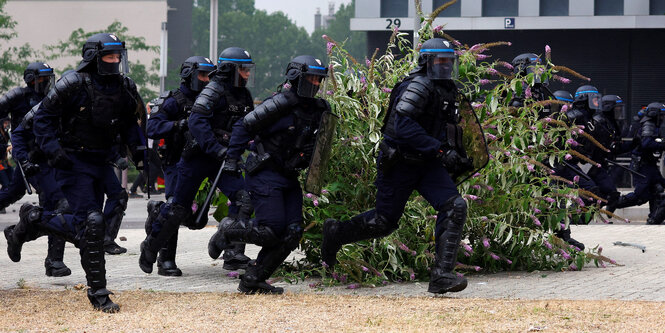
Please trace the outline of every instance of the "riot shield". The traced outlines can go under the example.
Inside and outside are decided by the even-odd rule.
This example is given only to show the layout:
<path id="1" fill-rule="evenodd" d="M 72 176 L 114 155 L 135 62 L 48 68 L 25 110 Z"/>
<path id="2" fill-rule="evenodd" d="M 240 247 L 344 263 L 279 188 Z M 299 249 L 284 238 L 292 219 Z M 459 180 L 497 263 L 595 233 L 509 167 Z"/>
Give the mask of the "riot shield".
<path id="1" fill-rule="evenodd" d="M 462 140 L 466 154 L 466 157 L 470 159 L 472 167 L 465 171 L 455 175 L 455 181 L 457 185 L 461 184 L 471 176 L 486 166 L 489 160 L 489 153 L 482 127 L 468 99 L 463 94 L 458 94 L 458 111 L 460 118 L 459 126 L 462 128 Z"/>
<path id="2" fill-rule="evenodd" d="M 322 116 L 318 130 L 317 130 L 315 146 L 310 162 L 307 173 L 304 187 L 307 192 L 319 195 L 322 188 L 325 175 L 326 174 L 336 127 L 338 120 L 338 116 L 330 112 L 325 112 Z"/>

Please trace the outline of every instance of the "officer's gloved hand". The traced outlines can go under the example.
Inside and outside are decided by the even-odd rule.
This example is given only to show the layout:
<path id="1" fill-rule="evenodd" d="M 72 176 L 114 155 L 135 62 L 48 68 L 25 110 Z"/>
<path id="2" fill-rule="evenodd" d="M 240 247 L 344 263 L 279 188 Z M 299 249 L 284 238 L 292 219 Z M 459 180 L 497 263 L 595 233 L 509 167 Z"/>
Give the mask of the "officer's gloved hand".
<path id="1" fill-rule="evenodd" d="M 120 157 L 113 163 L 115 166 L 121 170 L 125 170 L 128 168 L 129 164 L 126 158 Z"/>
<path id="2" fill-rule="evenodd" d="M 69 157 L 67 155 L 64 150 L 60 149 L 52 156 L 52 157 L 48 162 L 50 166 L 60 169 L 67 170 L 71 169 L 73 167 L 73 163 Z"/>
<path id="3" fill-rule="evenodd" d="M 464 163 L 464 159 L 456 150 L 451 148 L 446 145 L 442 145 L 439 149 L 437 156 L 437 158 L 441 161 L 443 165 L 450 174 L 456 174 L 460 169 Z"/>
<path id="4" fill-rule="evenodd" d="M 186 118 L 174 122 L 174 129 L 178 132 L 183 132 L 187 130 L 188 128 L 188 119 Z"/>
<path id="5" fill-rule="evenodd" d="M 25 161 L 20 162 L 21 166 L 26 177 L 30 177 L 35 175 L 39 173 L 40 169 L 39 165 L 31 162 L 29 160 L 25 160 Z"/>
<path id="6" fill-rule="evenodd" d="M 242 175 L 242 171 L 239 160 L 238 159 L 227 157 L 224 161 L 224 165 L 222 169 L 222 173 L 230 175 L 235 177 L 239 177 Z"/>
<path id="7" fill-rule="evenodd" d="M 226 157 L 227 152 L 228 148 L 226 147 L 221 147 L 223 148 L 219 150 L 216 155 L 216 159 L 221 162 L 223 162 Z"/>

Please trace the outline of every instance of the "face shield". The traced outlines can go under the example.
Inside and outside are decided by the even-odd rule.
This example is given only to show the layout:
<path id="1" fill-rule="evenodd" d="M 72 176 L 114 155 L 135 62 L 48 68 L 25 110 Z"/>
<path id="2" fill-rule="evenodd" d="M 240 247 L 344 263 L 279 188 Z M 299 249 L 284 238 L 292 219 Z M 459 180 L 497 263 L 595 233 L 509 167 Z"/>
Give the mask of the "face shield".
<path id="1" fill-rule="evenodd" d="M 55 75 L 52 68 L 46 69 L 40 69 L 39 74 L 35 80 L 34 85 L 35 83 L 35 91 L 38 93 L 43 93 L 45 94 L 52 89 L 55 83 Z"/>
<path id="2" fill-rule="evenodd" d="M 254 87 L 254 78 L 255 64 L 248 63 L 246 64 L 236 64 L 235 69 L 234 86 L 239 87 Z"/>
<path id="3" fill-rule="evenodd" d="M 591 110 L 595 110 L 598 111 L 602 109 L 602 100 L 601 102 L 602 97 L 601 94 L 597 93 L 589 93 L 587 94 L 588 100 L 588 105 Z"/>
<path id="4" fill-rule="evenodd" d="M 193 91 L 202 91 L 205 86 L 210 82 L 208 77 L 209 73 L 215 70 L 216 66 L 206 63 L 198 63 L 195 69 L 192 73 L 190 79 L 190 89 Z"/>
<path id="5" fill-rule="evenodd" d="M 432 53 L 426 54 L 427 58 L 427 72 L 428 78 L 435 80 L 456 79 L 458 76 L 458 60 L 452 49 L 441 49 L 439 50 L 425 50 L 430 52 L 439 51 L 439 53 Z M 451 50 L 449 52 L 444 50 Z"/>
<path id="6" fill-rule="evenodd" d="M 114 50 L 107 52 L 101 52 L 98 57 L 98 74 L 103 75 L 112 75 L 125 74 L 129 73 L 129 69 L 127 57 L 127 51 L 123 49 L 124 50 Z"/>
<path id="7" fill-rule="evenodd" d="M 621 120 L 625 119 L 625 105 L 621 102 L 623 101 L 617 101 L 617 104 L 613 107 L 612 111 L 615 119 L 617 120 Z"/>
<path id="8" fill-rule="evenodd" d="M 314 98 L 319 91 L 324 87 L 325 76 L 304 73 L 300 76 L 298 85 L 297 94 L 300 96 L 308 98 Z"/>

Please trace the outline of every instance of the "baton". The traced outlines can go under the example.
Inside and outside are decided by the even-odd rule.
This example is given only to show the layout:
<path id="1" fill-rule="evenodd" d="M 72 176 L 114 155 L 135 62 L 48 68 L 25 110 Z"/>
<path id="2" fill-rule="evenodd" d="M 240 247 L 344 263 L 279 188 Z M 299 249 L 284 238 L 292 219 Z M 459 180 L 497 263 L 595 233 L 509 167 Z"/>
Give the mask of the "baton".
<path id="1" fill-rule="evenodd" d="M 642 250 L 643 254 L 646 250 L 646 247 L 642 245 L 631 243 L 625 243 L 620 241 L 617 241 L 613 242 L 613 245 L 617 246 L 634 247 L 639 249 Z"/>
<path id="2" fill-rule="evenodd" d="M 22 176 L 25 187 L 28 194 L 30 195 L 33 193 L 30 185 L 28 181 L 24 171 L 19 161 L 15 159 L 16 164 L 19 169 Z"/>
<path id="3" fill-rule="evenodd" d="M 618 162 L 610 160 L 606 158 L 605 161 L 615 166 L 617 166 L 623 169 L 632 173 L 637 176 L 644 178 L 646 178 L 646 176 L 645 175 L 638 172 L 620 164 Z"/>
<path id="4" fill-rule="evenodd" d="M 576 173 L 581 177 L 588 181 L 589 181 L 593 180 L 586 174 L 574 166 L 569 163 L 565 161 L 562 161 L 563 166 L 564 165 Z"/>
<path id="5" fill-rule="evenodd" d="M 207 210 L 206 208 L 209 206 L 215 191 L 216 191 L 217 184 L 218 184 L 222 175 L 222 172 L 225 165 L 226 161 L 223 161 L 214 181 L 211 186 L 210 190 L 202 206 L 201 206 L 196 219 L 194 222 L 194 225 L 197 225 L 202 221 L 203 215 Z"/>

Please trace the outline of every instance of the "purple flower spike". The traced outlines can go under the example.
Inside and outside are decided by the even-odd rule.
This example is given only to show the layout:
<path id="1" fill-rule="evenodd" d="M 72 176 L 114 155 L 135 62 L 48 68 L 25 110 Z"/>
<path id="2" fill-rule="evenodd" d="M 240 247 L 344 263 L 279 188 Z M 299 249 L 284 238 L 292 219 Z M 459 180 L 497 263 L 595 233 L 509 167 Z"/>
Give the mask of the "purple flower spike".
<path id="1" fill-rule="evenodd" d="M 383 282 L 382 280 L 382 284 L 384 285 L 387 285 L 389 282 L 384 280 Z"/>
<path id="2" fill-rule="evenodd" d="M 530 86 L 526 88 L 525 93 L 525 97 L 527 98 L 531 98 L 532 96 L 531 88 Z"/>
<path id="3" fill-rule="evenodd" d="M 578 142 L 571 138 L 566 140 L 566 143 L 573 146 L 574 147 L 578 146 L 579 144 Z"/>
<path id="4" fill-rule="evenodd" d="M 462 277 L 464 277 L 464 274 L 460 273 L 456 273 L 457 276 L 461 278 Z"/>
<path id="5" fill-rule="evenodd" d="M 356 289 L 360 287 L 360 285 L 358 284 L 349 284 L 347 287 L 347 289 Z"/>
<path id="6" fill-rule="evenodd" d="M 442 30 L 443 26 L 439 25 L 433 28 L 433 33 L 436 34 L 440 32 Z"/>
<path id="7" fill-rule="evenodd" d="M 565 160 L 571 160 L 573 158 L 571 154 L 567 154 L 564 156 Z"/>
<path id="8" fill-rule="evenodd" d="M 551 53 L 551 49 L 549 45 L 546 45 L 545 48 L 545 52 L 547 53 Z"/>
<path id="9" fill-rule="evenodd" d="M 465 197 L 471 200 L 474 200 L 475 201 L 479 199 L 479 197 L 475 195 L 472 195 L 469 194 L 465 195 Z"/>
<path id="10" fill-rule="evenodd" d="M 308 288 L 317 288 L 318 286 L 318 284 L 316 283 L 311 283 L 307 285 L 310 287 Z"/>
<path id="11" fill-rule="evenodd" d="M 386 93 L 390 93 L 393 91 L 391 90 L 393 89 L 384 87 L 383 89 L 382 87 L 382 91 Z"/>
<path id="12" fill-rule="evenodd" d="M 366 65 L 368 68 L 371 64 L 371 61 L 367 58 L 365 59 L 366 63 Z"/>
<path id="13" fill-rule="evenodd" d="M 542 225 L 538 218 L 537 218 L 534 216 L 532 216 L 534 224 L 537 226 L 541 226 Z"/>
<path id="14" fill-rule="evenodd" d="M 489 139 L 495 141 L 493 140 L 497 140 L 497 137 L 494 135 L 490 133 L 486 133 L 486 134 L 488 138 Z"/>
<path id="15" fill-rule="evenodd" d="M 509 259 L 506 258 L 505 260 L 507 264 L 512 265 L 513 262 Z"/>
<path id="16" fill-rule="evenodd" d="M 559 252 L 564 258 L 564 259 L 568 260 L 572 259 L 571 258 L 568 252 L 562 249 L 560 249 Z"/>
<path id="17" fill-rule="evenodd" d="M 475 56 L 477 60 L 483 60 L 488 58 L 490 56 L 483 54 L 476 54 Z"/>
<path id="18" fill-rule="evenodd" d="M 578 269 L 577 265 L 573 263 L 573 265 L 572 263 L 569 267 L 569 269 L 573 271 L 577 271 Z"/>
<path id="19" fill-rule="evenodd" d="M 486 186 L 486 188 L 488 191 L 492 191 L 495 189 L 491 186 Z"/>
<path id="20" fill-rule="evenodd" d="M 548 241 L 544 240 L 543 242 L 544 246 L 551 250 L 553 249 L 553 247 Z"/>
<path id="21" fill-rule="evenodd" d="M 329 90 L 325 93 L 328 95 L 332 95 L 335 93 L 331 90 Z"/>
<path id="22" fill-rule="evenodd" d="M 320 202 L 316 199 L 313 200 L 313 205 L 316 207 L 318 207 L 319 203 Z"/>
<path id="23" fill-rule="evenodd" d="M 227 276 L 233 278 L 237 278 L 239 277 L 239 273 L 235 271 L 231 271 L 233 272 L 229 272 L 228 271 Z"/>
<path id="24" fill-rule="evenodd" d="M 411 273 L 410 275 L 410 279 L 411 281 L 415 280 L 415 273 Z"/>
<path id="25" fill-rule="evenodd" d="M 332 42 L 328 42 L 327 45 L 327 53 L 329 53 L 330 54 L 332 50 L 335 45 L 336 44 Z"/>
<path id="26" fill-rule="evenodd" d="M 563 113 L 567 111 L 569 107 L 568 104 L 564 104 L 566 105 L 563 105 L 560 111 L 561 112 Z"/>
<path id="27" fill-rule="evenodd" d="M 490 242 L 488 238 L 483 238 L 482 241 L 482 243 L 485 248 L 489 248 L 490 246 Z"/>
<path id="28" fill-rule="evenodd" d="M 537 213 L 541 213 L 542 211 L 540 209 L 536 208 L 534 208 L 534 212 Z"/>
<path id="29" fill-rule="evenodd" d="M 491 83 L 491 81 L 487 79 L 481 79 L 479 82 L 480 85 L 486 85 Z"/>
<path id="30" fill-rule="evenodd" d="M 533 164 L 527 164 L 527 168 L 529 172 L 534 172 L 535 170 L 535 168 Z"/>
<path id="31" fill-rule="evenodd" d="M 496 69 L 490 68 L 488 68 L 487 71 L 489 74 L 494 75 L 498 75 L 499 73 Z"/>
<path id="32" fill-rule="evenodd" d="M 550 203 L 554 203 L 557 201 L 554 199 L 549 197 L 545 197 L 544 200 Z"/>
<path id="33" fill-rule="evenodd" d="M 481 219 L 482 221 L 486 221 L 489 219 L 485 216 L 482 216 Z"/>
<path id="34" fill-rule="evenodd" d="M 329 268 L 329 265 L 324 261 L 322 261 L 322 266 L 325 268 Z"/>
<path id="35" fill-rule="evenodd" d="M 322 189 L 321 192 L 323 194 L 327 194 L 328 192 L 328 190 L 324 189 Z"/>
<path id="36" fill-rule="evenodd" d="M 610 260 L 609 262 L 612 264 L 616 265 L 617 264 L 615 260 L 611 259 Z"/>
<path id="37" fill-rule="evenodd" d="M 412 250 L 411 253 L 412 256 L 416 256 L 417 254 L 418 253 L 414 250 Z"/>
<path id="38" fill-rule="evenodd" d="M 478 190 L 482 189 L 481 188 L 481 186 L 479 185 L 473 185 L 472 188 Z"/>
<path id="39" fill-rule="evenodd" d="M 361 266 L 361 267 L 364 272 L 368 272 L 369 270 L 367 267 L 363 266 Z"/>
<path id="40" fill-rule="evenodd" d="M 491 252 L 490 253 L 490 257 L 495 260 L 499 261 L 500 259 L 501 258 L 497 255 Z"/>
<path id="41" fill-rule="evenodd" d="M 480 271 L 483 269 L 479 266 L 474 266 L 474 270 L 476 271 Z"/>
<path id="42" fill-rule="evenodd" d="M 287 83 L 284 83 L 283 88 L 285 89 L 289 89 L 291 88 L 291 84 Z"/>
<path id="43" fill-rule="evenodd" d="M 462 247 L 465 248 L 463 249 L 471 253 L 473 253 L 473 249 L 467 244 L 466 243 L 462 243 Z"/>
<path id="44" fill-rule="evenodd" d="M 471 177 L 476 178 L 481 176 L 481 174 L 477 172 Z"/>
<path id="45" fill-rule="evenodd" d="M 308 193 L 307 192 L 306 197 L 311 199 L 312 197 L 313 199 L 313 194 L 312 193 Z"/>
<path id="46" fill-rule="evenodd" d="M 579 175 L 576 175 L 575 177 L 574 175 L 573 182 L 578 183 L 580 178 Z"/>

